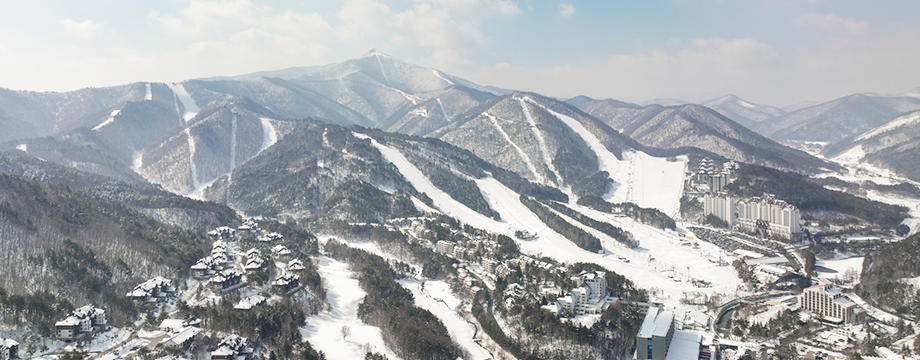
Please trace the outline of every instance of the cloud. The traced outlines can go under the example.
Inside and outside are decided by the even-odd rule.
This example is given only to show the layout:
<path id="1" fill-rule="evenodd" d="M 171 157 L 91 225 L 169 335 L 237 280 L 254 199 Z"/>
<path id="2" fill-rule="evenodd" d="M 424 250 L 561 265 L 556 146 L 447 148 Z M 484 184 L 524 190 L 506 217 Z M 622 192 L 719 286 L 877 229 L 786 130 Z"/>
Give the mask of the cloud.
<path id="1" fill-rule="evenodd" d="M 864 21 L 860 21 L 850 18 L 845 19 L 832 14 L 825 14 L 809 13 L 798 16 L 792 19 L 792 23 L 799 26 L 817 28 L 830 33 L 834 33 L 855 35 L 865 33 L 868 27 L 868 23 Z"/>
<path id="2" fill-rule="evenodd" d="M 558 15 L 564 17 L 569 17 L 573 16 L 576 12 L 574 5 L 568 3 L 564 3 L 559 5 L 558 11 Z"/>
<path id="3" fill-rule="evenodd" d="M 60 22 L 64 27 L 64 34 L 70 36 L 75 36 L 87 39 L 92 39 L 99 36 L 103 33 L 103 25 L 95 22 L 92 20 L 86 20 L 82 22 L 77 22 L 71 19 L 65 19 Z"/>

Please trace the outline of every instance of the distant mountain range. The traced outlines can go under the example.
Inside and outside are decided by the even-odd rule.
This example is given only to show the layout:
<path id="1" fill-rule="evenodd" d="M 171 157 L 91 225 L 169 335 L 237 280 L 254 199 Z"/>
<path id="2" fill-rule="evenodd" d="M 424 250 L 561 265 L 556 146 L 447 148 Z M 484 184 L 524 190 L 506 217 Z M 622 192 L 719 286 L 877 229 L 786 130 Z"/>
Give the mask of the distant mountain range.
<path id="1" fill-rule="evenodd" d="M 637 151 L 663 157 L 688 154 L 769 166 L 799 172 L 813 172 L 837 167 L 824 161 L 779 143 L 795 140 L 835 142 L 883 124 L 902 112 L 920 109 L 920 99 L 911 97 L 878 97 L 855 95 L 791 111 L 754 103 L 729 95 L 696 105 L 671 99 L 647 106 L 618 101 L 578 97 L 563 101 L 532 93 L 515 92 L 479 85 L 434 69 L 414 65 L 375 51 L 359 58 L 325 66 L 293 68 L 238 76 L 191 80 L 173 84 L 139 83 L 103 89 L 87 89 L 66 93 L 42 93 L 0 90 L 0 125 L 11 130 L 2 135 L 4 150 L 16 149 L 48 161 L 138 184 L 153 183 L 175 193 L 202 196 L 215 181 L 231 174 L 290 133 L 304 118 L 344 126 L 355 125 L 403 134 L 435 138 L 468 151 L 492 165 L 509 170 L 530 182 L 565 189 L 601 170 L 597 157 L 609 154 L 619 158 L 624 151 Z M 588 146 L 596 141 L 604 148 Z"/>

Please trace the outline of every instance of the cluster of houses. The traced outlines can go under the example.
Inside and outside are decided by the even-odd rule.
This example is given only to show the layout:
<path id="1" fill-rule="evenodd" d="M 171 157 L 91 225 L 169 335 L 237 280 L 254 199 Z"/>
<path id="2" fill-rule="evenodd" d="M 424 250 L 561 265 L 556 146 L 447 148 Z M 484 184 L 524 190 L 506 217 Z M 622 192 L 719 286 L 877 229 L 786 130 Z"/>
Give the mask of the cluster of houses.
<path id="1" fill-rule="evenodd" d="M 76 309 L 69 314 L 65 319 L 55 323 L 56 338 L 69 341 L 80 338 L 99 330 L 107 324 L 105 309 L 97 308 L 90 304 Z"/>

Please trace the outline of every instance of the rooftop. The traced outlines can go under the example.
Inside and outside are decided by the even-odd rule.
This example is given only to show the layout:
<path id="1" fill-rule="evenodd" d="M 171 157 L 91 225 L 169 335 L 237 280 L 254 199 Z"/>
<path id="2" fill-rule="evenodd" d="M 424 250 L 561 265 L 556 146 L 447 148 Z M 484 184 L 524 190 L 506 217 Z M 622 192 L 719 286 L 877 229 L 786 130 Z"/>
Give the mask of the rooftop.
<path id="1" fill-rule="evenodd" d="M 674 320 L 674 314 L 669 311 L 661 311 L 661 309 L 657 307 L 650 307 L 637 336 L 644 338 L 649 338 L 653 336 L 666 336 Z"/>

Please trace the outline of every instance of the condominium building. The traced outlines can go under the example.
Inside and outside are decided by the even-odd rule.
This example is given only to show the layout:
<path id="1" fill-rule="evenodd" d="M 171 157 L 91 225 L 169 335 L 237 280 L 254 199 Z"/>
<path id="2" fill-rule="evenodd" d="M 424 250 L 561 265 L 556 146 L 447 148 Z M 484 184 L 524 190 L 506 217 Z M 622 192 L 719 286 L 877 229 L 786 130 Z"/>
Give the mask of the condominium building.
<path id="1" fill-rule="evenodd" d="M 859 321 L 862 310 L 855 303 L 844 296 L 830 284 L 819 284 L 805 289 L 799 297 L 800 308 L 810 311 L 816 315 L 828 321 L 839 323 L 851 323 Z"/>
<path id="2" fill-rule="evenodd" d="M 759 233 L 768 236 L 793 239 L 801 234 L 801 214 L 798 208 L 784 201 L 776 199 L 775 195 L 767 194 L 759 197 L 745 198 L 735 197 L 725 193 L 713 193 L 704 196 L 704 215 L 713 215 L 726 222 L 732 227 L 736 226 L 742 231 Z"/>

